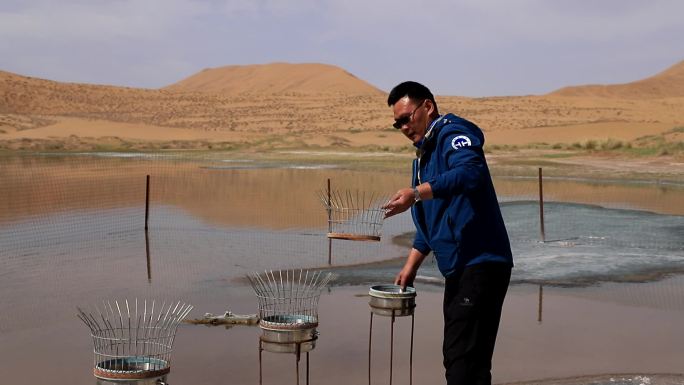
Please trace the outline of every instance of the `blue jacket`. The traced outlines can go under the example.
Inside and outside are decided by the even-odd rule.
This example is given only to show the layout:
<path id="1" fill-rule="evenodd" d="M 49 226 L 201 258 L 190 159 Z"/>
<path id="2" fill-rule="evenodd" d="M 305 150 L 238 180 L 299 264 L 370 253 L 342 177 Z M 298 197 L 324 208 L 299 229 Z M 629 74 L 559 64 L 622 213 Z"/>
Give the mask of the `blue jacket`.
<path id="1" fill-rule="evenodd" d="M 433 199 L 418 202 L 411 208 L 416 231 L 413 247 L 424 254 L 434 252 L 440 272 L 446 277 L 467 266 L 485 262 L 500 262 L 513 266 L 510 244 L 483 151 L 484 135 L 475 124 L 452 114 L 447 114 L 436 119 L 429 128 L 417 152 L 418 157 L 413 164 L 413 186 L 427 181 L 432 187 Z"/>

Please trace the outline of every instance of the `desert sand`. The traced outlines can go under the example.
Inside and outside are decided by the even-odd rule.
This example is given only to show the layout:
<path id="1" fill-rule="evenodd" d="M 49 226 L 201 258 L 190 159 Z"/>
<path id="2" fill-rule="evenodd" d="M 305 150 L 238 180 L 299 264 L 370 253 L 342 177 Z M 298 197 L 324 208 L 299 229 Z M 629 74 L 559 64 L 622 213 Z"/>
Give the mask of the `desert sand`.
<path id="1" fill-rule="evenodd" d="M 405 138 L 390 126 L 391 112 L 386 105 L 386 93 L 340 68 L 329 65 L 275 63 L 266 65 L 232 66 L 204 70 L 174 84 L 157 90 L 55 82 L 0 71 L 0 148 L 15 150 L 103 150 L 192 148 L 200 149 L 347 148 L 374 149 L 384 151 L 400 151 L 408 147 Z M 474 98 L 454 96 L 436 96 L 441 111 L 453 112 L 479 124 L 485 132 L 490 146 L 530 146 L 536 143 L 559 146 L 612 140 L 639 145 L 658 143 L 681 143 L 684 136 L 684 61 L 652 77 L 626 84 L 569 87 L 544 95 Z"/>
<path id="2" fill-rule="evenodd" d="M 52 151 L 180 149 L 259 151 L 287 150 L 286 159 L 347 158 L 349 153 L 382 153 L 403 164 L 410 160 L 411 149 L 398 131 L 390 128 L 391 118 L 384 92 L 337 67 L 316 64 L 296 65 L 280 63 L 262 66 L 232 66 L 205 70 L 159 90 L 55 82 L 0 71 L 0 149 Z M 587 152 L 587 142 L 623 142 L 638 145 L 682 144 L 684 133 L 684 61 L 659 74 L 627 84 L 568 87 L 546 95 L 475 98 L 437 95 L 440 110 L 453 112 L 480 124 L 487 136 L 492 171 L 504 174 L 519 167 L 523 174 L 535 169 L 542 159 L 547 175 L 617 177 L 626 173 L 651 180 L 660 178 L 682 180 L 684 161 L 681 152 L 634 156 Z M 681 298 L 682 278 L 678 277 L 654 283 L 605 285 L 574 289 L 548 288 L 545 294 L 543 322 L 538 320 L 537 287 L 513 286 L 507 301 L 496 355 L 494 378 L 496 383 L 573 384 L 608 383 L 623 376 L 605 373 L 675 373 L 681 370 Z M 88 341 L 71 313 L 58 315 L 39 333 L 20 332 L 3 336 L 2 345 L 12 352 L 0 367 L 11 368 L 8 381 L 21 384 L 36 357 L 45 366 L 30 379 L 75 383 L 92 382 Z M 186 326 L 178 338 L 172 383 L 256 382 L 256 329 L 221 330 Z M 337 288 L 322 301 L 321 342 L 313 355 L 313 381 L 328 377 L 339 383 L 366 381 L 367 300 L 356 296 L 366 288 Z M 87 181 L 109 169 L 102 182 L 109 190 L 124 189 L 130 180 L 141 185 L 148 170 L 111 160 L 102 169 L 61 163 L 49 164 L 37 187 L 18 186 L 5 202 L 41 202 L 54 208 L 99 207 L 98 197 L 89 193 Z M 227 179 L 224 184 L 201 186 L 198 176 L 209 171 L 179 166 L 153 179 L 154 190 L 174 188 L 178 193 L 164 204 L 176 205 L 209 222 L 240 226 L 256 226 L 252 211 L 234 212 L 226 224 L 222 198 L 233 188 Z M 565 201 L 596 202 L 596 197 L 658 212 L 650 203 L 662 202 L 666 213 L 681 215 L 680 195 L 629 186 L 576 186 L 568 181 L 548 184 L 547 195 Z M 440 383 L 442 376 L 439 347 L 441 335 L 431 330 L 440 328 L 440 289 L 426 288 L 421 294 L 417 325 L 415 376 L 417 383 Z M 281 206 L 289 197 L 269 192 L 243 198 L 246 209 L 262 201 Z M 220 300 L 197 297 L 198 311 L 222 311 L 226 298 L 222 291 Z M 388 188 L 405 182 L 404 175 L 387 174 L 377 183 Z M 682 383 L 681 375 L 649 377 L 650 384 Z M 22 216 L 6 204 L 0 212 L 0 222 L 10 222 Z M 200 199 L 174 182 L 183 177 L 204 193 Z M 497 190 L 503 193 L 521 189 L 510 180 L 497 181 Z M 267 357 L 271 369 L 291 370 L 290 362 Z M 14 158 L 4 165 L 17 176 L 25 165 Z M 65 346 L 53 337 L 56 331 L 76 342 Z M 305 195 L 318 185 L 289 190 L 295 195 Z M 398 368 L 406 369 L 406 355 L 398 356 Z M 378 366 L 377 378 L 387 376 L 386 365 Z M 268 225 L 275 228 L 286 220 L 277 217 Z M 655 333 L 644 333 L 643 324 L 651 324 Z M 43 343 L 38 354 L 27 347 Z M 28 214 L 38 214 L 41 207 L 32 207 Z M 347 365 L 339 365 L 339 357 L 344 355 Z M 533 178 L 526 190 L 535 191 Z M 663 305 L 653 299 L 670 300 Z M 251 306 L 251 296 L 242 299 Z M 564 151 L 564 157 L 550 157 Z"/>

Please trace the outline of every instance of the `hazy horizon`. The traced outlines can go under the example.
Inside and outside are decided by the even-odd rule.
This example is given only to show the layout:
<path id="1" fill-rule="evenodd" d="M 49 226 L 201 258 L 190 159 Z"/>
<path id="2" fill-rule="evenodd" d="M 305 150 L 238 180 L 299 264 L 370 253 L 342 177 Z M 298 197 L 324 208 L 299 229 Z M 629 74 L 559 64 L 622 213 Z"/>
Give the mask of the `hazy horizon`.
<path id="1" fill-rule="evenodd" d="M 543 94 L 567 86 L 589 84 L 610 84 L 630 82 L 657 74 L 684 59 L 680 40 L 675 36 L 684 36 L 684 2 L 673 0 L 640 1 L 636 0 L 579 1 L 570 3 L 547 2 L 542 0 L 506 1 L 433 1 L 430 6 L 413 2 L 380 0 L 369 3 L 356 0 L 345 2 L 302 0 L 295 1 L 271 0 L 248 2 L 209 0 L 153 0 L 89 1 L 67 0 L 57 3 L 47 0 L 9 0 L 0 5 L 0 70 L 59 81 L 160 89 L 207 68 L 279 62 L 300 63 L 322 63 L 338 66 L 384 91 L 401 81 L 410 79 L 425 82 L 437 95 L 492 96 Z"/>

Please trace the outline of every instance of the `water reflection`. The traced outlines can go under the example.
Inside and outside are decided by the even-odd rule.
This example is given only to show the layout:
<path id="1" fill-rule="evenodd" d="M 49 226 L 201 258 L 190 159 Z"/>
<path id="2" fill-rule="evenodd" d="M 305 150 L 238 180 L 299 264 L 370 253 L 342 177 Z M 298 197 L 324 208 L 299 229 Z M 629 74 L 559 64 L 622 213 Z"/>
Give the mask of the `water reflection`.
<path id="1" fill-rule="evenodd" d="M 78 159 L 74 157 L 57 161 L 53 158 L 11 159 L 0 166 L 0 174 L 3 180 L 0 203 L 0 223 L 12 221 L 32 216 L 87 209 L 104 209 L 112 207 L 143 207 L 140 214 L 144 211 L 146 174 L 151 176 L 150 197 L 152 205 L 169 205 L 182 209 L 199 218 L 218 225 L 271 228 L 276 229 L 304 227 L 315 227 L 326 224 L 327 218 L 316 193 L 325 188 L 328 177 L 332 180 L 332 188 L 381 194 L 395 191 L 406 184 L 409 178 L 401 173 L 383 173 L 314 168 L 310 169 L 277 167 L 215 169 L 200 162 L 141 161 L 118 159 Z M 150 215 L 155 216 L 154 207 Z"/>
<path id="2" fill-rule="evenodd" d="M 89 340 L 73 315 L 75 306 L 104 298 L 181 298 L 198 305 L 198 311 L 251 313 L 254 309 L 253 295 L 238 278 L 249 272 L 265 269 L 308 267 L 327 268 L 327 215 L 316 195 L 330 177 L 333 187 L 386 194 L 408 184 L 408 173 L 286 167 L 216 168 L 211 161 L 172 161 L 161 156 L 124 159 L 81 157 L 4 157 L 0 162 L 0 291 L 7 311 L 0 313 L 0 344 L 7 360 L 0 369 L 40 362 L 48 375 L 67 367 L 85 381 L 58 380 L 62 383 L 82 383 L 90 379 Z M 623 302 L 660 308 L 662 320 L 682 319 L 663 310 L 681 310 L 681 281 L 665 297 L 662 287 L 646 283 L 597 293 L 589 287 L 598 281 L 631 275 L 637 280 L 653 279 L 649 272 L 661 273 L 682 265 L 684 233 L 682 187 L 550 180 L 545 185 L 549 239 L 566 241 L 538 243 L 537 179 L 497 178 L 495 182 L 508 228 L 515 247 L 517 282 L 586 283 L 586 287 L 570 289 L 587 299 L 579 304 L 565 298 L 558 286 L 544 287 L 544 324 L 536 325 L 541 318 L 541 292 L 519 293 L 525 285 L 515 285 L 502 337 L 501 354 L 508 354 L 510 367 L 498 366 L 511 379 L 564 375 L 604 370 L 603 360 L 580 361 L 545 373 L 539 366 L 520 374 L 519 349 L 528 349 L 527 356 L 550 357 L 545 369 L 569 358 L 567 352 L 613 345 L 602 352 L 605 360 L 613 351 L 629 356 L 628 344 L 651 343 L 653 337 L 639 332 L 645 323 L 654 323 L 652 314 L 642 321 L 640 309 L 630 309 L 625 316 Z M 340 283 L 349 287 L 335 287 L 329 298 L 323 297 L 321 329 L 330 345 L 320 344 L 321 370 L 339 368 L 340 346 L 350 350 L 342 358 L 352 366 L 365 365 L 366 335 L 357 333 L 367 327 L 367 299 L 357 300 L 351 293 L 367 282 L 388 282 L 400 266 L 414 227 L 406 214 L 384 222 L 381 243 L 334 241 L 334 268 L 341 274 Z M 212 383 L 237 373 L 244 383 L 254 383 L 256 348 L 252 357 L 226 342 L 253 347 L 254 331 L 238 331 L 227 338 L 197 327 L 180 346 L 176 374 L 179 382 Z M 421 295 L 417 330 L 421 341 L 432 338 L 429 346 L 439 346 L 438 333 L 440 299 L 426 283 L 439 283 L 437 268 L 428 260 L 420 273 Z M 439 354 L 419 345 L 420 383 L 441 381 Z M 659 338 L 663 361 L 677 352 L 682 342 L 671 335 Z M 145 175 L 151 175 L 149 232 L 145 232 Z M 202 370 L 218 356 L 230 369 Z M 592 329 L 602 331 L 607 337 L 575 338 Z M 611 369 L 621 371 L 626 360 L 613 357 Z M 665 322 L 665 332 L 673 332 L 681 322 Z M 644 370 L 676 367 L 651 362 Z M 567 320 L 577 314 L 592 314 L 568 325 Z M 9 380 L 19 385 L 26 377 L 17 375 Z M 557 331 L 575 330 L 571 339 Z M 617 305 L 594 304 L 598 298 Z M 610 333 L 625 322 L 625 331 Z M 40 346 L 40 352 L 30 351 L 26 346 Z M 620 345 L 621 335 L 633 338 Z M 524 317 L 524 322 L 516 323 L 509 318 Z M 84 353 L 76 364 L 73 356 Z"/>
<path id="3" fill-rule="evenodd" d="M 0 223 L 19 220 L 32 216 L 88 209 L 106 209 L 118 207 L 141 207 L 145 199 L 145 176 L 151 175 L 151 205 L 172 205 L 208 222 L 220 225 L 258 227 L 277 229 L 318 226 L 325 223 L 325 214 L 316 198 L 316 191 L 325 189 L 326 179 L 332 179 L 332 189 L 347 189 L 388 195 L 409 183 L 408 172 L 353 171 L 327 168 L 287 168 L 288 164 L 267 165 L 248 168 L 215 168 L 219 162 L 169 161 L 159 154 L 159 158 L 138 158 L 21 157 L 3 158 L 0 164 Z M 684 187 L 676 185 L 626 184 L 546 179 L 544 183 L 545 200 L 593 204 L 611 208 L 624 208 L 644 210 L 667 214 L 684 215 L 684 207 L 681 203 Z M 500 200 L 538 200 L 538 185 L 536 179 L 497 177 L 494 182 Z"/>
<path id="4" fill-rule="evenodd" d="M 684 206 L 682 202 L 684 194 L 684 185 L 664 185 L 626 182 L 620 183 L 614 182 L 564 180 L 545 178 L 543 184 L 545 201 L 568 202 L 596 205 L 609 208 L 632 209 L 650 211 L 657 213 L 677 215 L 684 215 Z M 538 182 L 536 178 L 527 179 L 510 177 L 499 177 L 494 179 L 496 190 L 500 199 L 507 200 L 538 200 Z"/>

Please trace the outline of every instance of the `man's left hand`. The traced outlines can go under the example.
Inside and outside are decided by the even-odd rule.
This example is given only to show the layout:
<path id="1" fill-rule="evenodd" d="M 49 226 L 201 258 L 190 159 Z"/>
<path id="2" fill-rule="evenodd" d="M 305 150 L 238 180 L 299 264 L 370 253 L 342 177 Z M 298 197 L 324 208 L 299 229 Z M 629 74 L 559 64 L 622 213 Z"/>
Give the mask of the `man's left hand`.
<path id="1" fill-rule="evenodd" d="M 415 200 L 413 190 L 412 188 L 405 188 L 400 190 L 390 198 L 390 199 L 382 208 L 386 210 L 384 218 L 388 218 L 395 215 L 403 212 L 410 208 L 414 204 Z"/>

